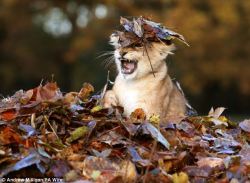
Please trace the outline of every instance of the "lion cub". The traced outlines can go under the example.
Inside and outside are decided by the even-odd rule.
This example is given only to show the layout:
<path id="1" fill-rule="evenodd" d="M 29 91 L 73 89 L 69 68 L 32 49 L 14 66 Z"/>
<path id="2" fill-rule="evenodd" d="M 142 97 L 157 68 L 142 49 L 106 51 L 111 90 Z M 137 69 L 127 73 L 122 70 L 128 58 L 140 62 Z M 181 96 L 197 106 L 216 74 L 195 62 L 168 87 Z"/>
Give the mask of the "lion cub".
<path id="1" fill-rule="evenodd" d="M 103 103 L 104 107 L 109 107 L 118 105 L 124 107 L 124 115 L 128 117 L 136 108 L 141 108 L 145 111 L 147 118 L 154 114 L 159 115 L 162 119 L 171 117 L 172 116 L 184 116 L 186 111 L 186 101 L 184 97 L 173 83 L 168 73 L 168 68 L 165 62 L 167 56 L 174 48 L 173 44 L 168 44 L 161 42 L 154 42 L 148 43 L 143 47 L 127 47 L 123 48 L 118 46 L 116 37 L 113 33 L 111 36 L 111 43 L 115 48 L 114 55 L 118 73 L 112 90 L 107 91 L 104 97 Z M 152 67 L 150 65 L 149 60 L 151 61 Z"/>

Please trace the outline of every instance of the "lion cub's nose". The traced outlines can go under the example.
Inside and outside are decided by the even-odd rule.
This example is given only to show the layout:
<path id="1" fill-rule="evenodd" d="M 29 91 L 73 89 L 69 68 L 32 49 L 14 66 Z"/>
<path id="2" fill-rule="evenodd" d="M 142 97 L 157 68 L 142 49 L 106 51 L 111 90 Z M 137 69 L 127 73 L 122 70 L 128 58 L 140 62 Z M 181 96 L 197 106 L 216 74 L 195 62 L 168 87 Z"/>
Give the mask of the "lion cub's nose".
<path id="1" fill-rule="evenodd" d="M 121 58 L 122 58 L 129 52 L 123 51 L 120 52 Z"/>

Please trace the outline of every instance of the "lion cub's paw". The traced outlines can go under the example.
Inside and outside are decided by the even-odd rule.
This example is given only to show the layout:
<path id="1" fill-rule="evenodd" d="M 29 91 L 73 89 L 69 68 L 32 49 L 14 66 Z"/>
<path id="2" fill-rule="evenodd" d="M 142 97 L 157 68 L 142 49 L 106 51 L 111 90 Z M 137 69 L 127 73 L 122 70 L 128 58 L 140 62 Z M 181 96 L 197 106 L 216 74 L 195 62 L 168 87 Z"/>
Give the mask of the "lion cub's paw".
<path id="1" fill-rule="evenodd" d="M 112 90 L 108 90 L 105 94 L 103 100 L 103 107 L 105 108 L 109 108 L 113 106 L 117 106 L 118 104 L 118 102 L 116 98 L 115 94 Z"/>

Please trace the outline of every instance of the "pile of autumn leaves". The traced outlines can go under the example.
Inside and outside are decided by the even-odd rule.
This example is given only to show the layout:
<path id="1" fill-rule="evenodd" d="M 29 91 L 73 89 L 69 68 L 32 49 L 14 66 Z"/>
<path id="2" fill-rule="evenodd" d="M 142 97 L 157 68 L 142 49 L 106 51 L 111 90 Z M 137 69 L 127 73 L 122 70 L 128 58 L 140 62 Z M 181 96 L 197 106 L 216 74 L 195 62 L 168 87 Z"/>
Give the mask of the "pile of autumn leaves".
<path id="1" fill-rule="evenodd" d="M 102 94 L 98 95 L 92 95 L 94 88 L 89 84 L 84 84 L 80 92 L 72 92 L 64 94 L 60 91 L 56 83 L 52 82 L 27 91 L 18 91 L 11 97 L 0 100 L 0 177 L 60 177 L 66 181 L 99 182 L 171 182 L 179 183 L 192 182 L 247 182 L 250 178 L 250 121 L 246 120 L 236 124 L 220 114 L 225 110 L 221 107 L 210 111 L 208 116 L 188 117 L 177 122 L 171 121 L 160 121 L 157 115 L 151 116 L 149 120 L 145 120 L 145 113 L 140 109 L 135 110 L 129 119 L 125 119 L 122 115 L 122 108 L 118 107 L 107 109 L 102 108 L 101 103 Z"/>

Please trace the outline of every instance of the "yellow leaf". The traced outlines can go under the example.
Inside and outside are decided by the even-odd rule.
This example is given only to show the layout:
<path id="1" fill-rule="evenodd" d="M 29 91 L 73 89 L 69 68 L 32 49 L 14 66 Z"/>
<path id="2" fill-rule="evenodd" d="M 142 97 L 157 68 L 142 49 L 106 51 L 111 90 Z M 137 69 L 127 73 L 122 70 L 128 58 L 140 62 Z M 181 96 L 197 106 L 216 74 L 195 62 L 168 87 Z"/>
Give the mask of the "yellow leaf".
<path id="1" fill-rule="evenodd" d="M 170 161 L 164 161 L 163 159 L 159 159 L 158 162 L 159 166 L 165 170 L 167 172 L 169 172 L 173 165 L 174 164 Z"/>
<path id="2" fill-rule="evenodd" d="M 70 143 L 73 142 L 73 141 L 78 139 L 84 136 L 88 131 L 88 127 L 84 126 L 80 127 L 74 130 L 69 138 L 66 139 L 66 141 Z"/>
<path id="3" fill-rule="evenodd" d="M 158 115 L 152 114 L 154 115 L 150 116 L 149 121 L 154 124 L 159 124 L 160 122 L 160 116 Z"/>
<path id="4" fill-rule="evenodd" d="M 180 174 L 177 173 L 173 174 L 173 183 L 188 183 L 189 182 L 188 179 L 188 175 L 186 173 L 182 172 L 178 173 Z"/>
<path id="5" fill-rule="evenodd" d="M 93 107 L 90 112 L 93 113 L 97 112 L 101 110 L 102 110 L 102 106 L 98 105 L 98 106 Z"/>
<path id="6" fill-rule="evenodd" d="M 124 182 L 135 182 L 135 181 L 137 177 L 137 173 L 135 165 L 130 161 L 123 161 L 120 166 L 121 167 L 120 170 L 121 175 L 123 178 Z"/>
<path id="7" fill-rule="evenodd" d="M 220 116 L 218 119 L 224 122 L 227 122 L 229 120 L 224 116 Z"/>

